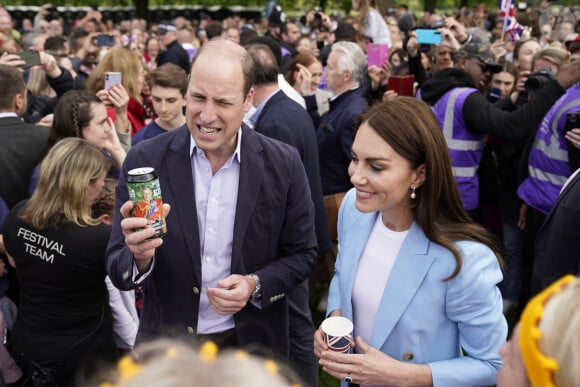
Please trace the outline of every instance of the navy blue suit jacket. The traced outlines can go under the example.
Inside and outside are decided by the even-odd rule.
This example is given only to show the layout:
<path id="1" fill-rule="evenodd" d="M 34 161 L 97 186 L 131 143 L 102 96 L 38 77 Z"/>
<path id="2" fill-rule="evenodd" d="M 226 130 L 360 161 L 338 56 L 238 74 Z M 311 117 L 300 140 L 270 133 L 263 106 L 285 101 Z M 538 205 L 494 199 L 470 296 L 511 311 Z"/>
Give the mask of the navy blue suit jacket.
<path id="1" fill-rule="evenodd" d="M 361 88 L 359 88 L 345 92 L 329 102 L 329 110 L 321 117 L 317 127 L 317 138 L 323 191 L 324 195 L 328 195 L 346 191 L 352 187 L 348 173 L 348 169 L 351 159 L 351 149 L 356 132 L 356 124 L 359 116 L 367 109 L 368 105 Z"/>
<path id="2" fill-rule="evenodd" d="M 534 264 L 532 282 L 532 295 L 536 294 L 566 274 L 578 275 L 580 267 L 580 254 L 578 250 L 578 242 L 580 238 L 580 172 L 571 180 L 560 194 L 538 232 L 535 243 Z"/>
<path id="3" fill-rule="evenodd" d="M 315 224 L 319 253 L 330 251 L 331 245 L 323 198 L 315 128 L 310 117 L 302 107 L 286 95 L 282 90 L 278 90 L 265 104 L 254 126 L 256 131 L 270 137 L 291 145 L 298 150 L 309 182 L 312 198 L 315 208 Z"/>
<path id="4" fill-rule="evenodd" d="M 262 308 L 258 309 L 249 303 L 234 316 L 238 341 L 241 346 L 252 345 L 270 349 L 280 356 L 288 356 L 288 307 L 285 293 L 306 279 L 312 271 L 317 253 L 314 226 L 314 210 L 306 177 L 297 151 L 292 147 L 257 133 L 242 125 L 240 178 L 234 228 L 231 267 L 231 274 L 257 273 L 262 281 Z M 145 281 L 145 294 L 138 337 L 163 334 L 191 334 L 196 331 L 201 283 L 200 243 L 190 155 L 190 134 L 186 126 L 142 142 L 130 150 L 124 163 L 116 194 L 116 214 L 107 253 L 107 269 L 113 283 L 121 289 L 135 288 L 132 278 L 133 255 L 125 245 L 120 223 L 119 208 L 128 198 L 125 176 L 130 169 L 141 167 L 154 167 L 158 175 L 164 201 L 173 207 L 166 220 L 168 229 L 163 245 L 156 250 L 154 265 L 151 274 Z"/>

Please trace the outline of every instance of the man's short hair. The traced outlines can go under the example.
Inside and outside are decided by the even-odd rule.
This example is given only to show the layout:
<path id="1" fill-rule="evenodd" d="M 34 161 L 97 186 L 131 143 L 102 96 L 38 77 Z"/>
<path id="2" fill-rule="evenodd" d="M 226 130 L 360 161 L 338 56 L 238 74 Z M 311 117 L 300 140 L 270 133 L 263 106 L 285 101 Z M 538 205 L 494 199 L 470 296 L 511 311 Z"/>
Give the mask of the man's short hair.
<path id="1" fill-rule="evenodd" d="M 278 65 L 275 57 L 269 46 L 262 44 L 251 44 L 246 46 L 248 52 L 254 60 L 254 84 L 258 85 L 262 85 L 276 83 L 277 85 L 278 73 Z"/>
<path id="2" fill-rule="evenodd" d="M 14 97 L 18 94 L 24 94 L 26 90 L 26 86 L 22 74 L 19 69 L 11 66 L 0 64 L 0 84 L 2 84 L 3 91 L 0 94 L 0 109 L 5 111 L 13 109 L 13 103 Z"/>
<path id="3" fill-rule="evenodd" d="M 183 96 L 185 96 L 188 88 L 188 80 L 187 75 L 181 67 L 171 63 L 167 63 L 152 71 L 149 77 L 148 82 L 151 89 L 154 86 L 169 88 L 178 89 Z"/>
<path id="4" fill-rule="evenodd" d="M 206 35 L 209 41 L 210 40 L 214 38 L 219 37 L 222 35 L 223 29 L 222 23 L 214 20 L 208 23 L 205 28 Z"/>
<path id="5" fill-rule="evenodd" d="M 344 54 L 338 60 L 339 71 L 350 70 L 352 73 L 353 81 L 360 83 L 363 79 L 364 75 L 367 70 L 367 61 L 366 56 L 358 44 L 351 42 L 340 41 L 342 42 L 337 42 L 332 45 L 331 52 L 335 52 L 336 51 Z"/>

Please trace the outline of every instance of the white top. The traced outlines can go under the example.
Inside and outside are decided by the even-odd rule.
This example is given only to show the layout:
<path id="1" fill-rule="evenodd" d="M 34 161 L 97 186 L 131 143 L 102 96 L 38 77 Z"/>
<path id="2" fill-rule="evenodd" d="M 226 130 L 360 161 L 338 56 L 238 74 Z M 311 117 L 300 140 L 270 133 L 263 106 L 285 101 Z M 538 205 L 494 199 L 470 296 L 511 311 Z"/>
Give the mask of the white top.
<path id="1" fill-rule="evenodd" d="M 125 291 L 117 289 L 112 283 L 108 275 L 105 280 L 109 295 L 109 303 L 112 311 L 113 319 L 114 338 L 117 348 L 130 349 L 134 346 L 139 324 L 139 319 L 135 305 L 135 290 Z"/>
<path id="2" fill-rule="evenodd" d="M 302 106 L 302 108 L 306 109 L 306 105 L 304 99 L 296 89 L 289 84 L 285 79 L 283 74 L 278 74 L 278 87 L 283 90 L 286 95 L 297 103 Z"/>
<path id="3" fill-rule="evenodd" d="M 407 235 L 408 230 L 400 232 L 392 231 L 382 223 L 382 217 L 378 216 L 369 237 L 364 250 L 359 260 L 354 282 L 352 295 L 353 311 L 354 335 L 362 337 L 365 342 L 370 342 L 374 326 L 375 316 L 383 294 L 385 286 L 388 280 L 403 241 Z"/>
<path id="4" fill-rule="evenodd" d="M 392 43 L 388 27 L 384 19 L 377 10 L 373 8 L 369 8 L 369 11 L 365 19 L 365 26 L 364 35 L 371 38 L 374 43 L 387 44 L 390 48 L 392 45 Z"/>

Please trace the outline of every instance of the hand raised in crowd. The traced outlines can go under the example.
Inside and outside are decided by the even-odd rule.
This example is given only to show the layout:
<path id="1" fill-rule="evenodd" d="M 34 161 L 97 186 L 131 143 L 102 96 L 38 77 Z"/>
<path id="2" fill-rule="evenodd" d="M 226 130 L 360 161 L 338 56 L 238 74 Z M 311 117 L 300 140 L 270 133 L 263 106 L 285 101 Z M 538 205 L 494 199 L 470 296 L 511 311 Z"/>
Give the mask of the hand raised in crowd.
<path id="1" fill-rule="evenodd" d="M 251 277 L 237 274 L 232 274 L 226 278 L 217 282 L 217 287 L 206 289 L 208 299 L 212 308 L 218 313 L 223 315 L 236 313 L 246 306 L 254 290 L 256 285 L 254 281 Z"/>
<path id="2" fill-rule="evenodd" d="M 384 102 L 391 101 L 395 98 L 398 97 L 398 93 L 393 90 L 389 90 L 385 91 L 382 97 L 382 101 Z"/>
<path id="3" fill-rule="evenodd" d="M 513 103 L 515 104 L 521 92 L 525 91 L 525 84 L 528 78 L 531 73 L 532 72 L 528 70 L 524 70 L 519 72 L 518 78 L 515 84 L 515 86 L 514 90 L 511 94 L 510 96 L 512 100 Z"/>
<path id="4" fill-rule="evenodd" d="M 43 51 L 44 52 L 39 52 L 41 65 L 45 71 L 48 77 L 53 78 L 58 78 L 62 73 L 61 69 L 60 69 L 56 60 L 53 55 L 51 55 Z"/>
<path id="5" fill-rule="evenodd" d="M 453 35 L 458 42 L 460 44 L 464 42 L 468 39 L 469 35 L 466 30 L 465 26 L 454 18 L 452 17 L 447 17 L 443 20 L 445 20 L 445 24 L 446 28 L 450 30 Z"/>
<path id="6" fill-rule="evenodd" d="M 4 52 L 0 57 L 0 64 L 9 66 L 14 67 L 18 67 L 23 66 L 26 62 L 20 58 L 20 56 L 6 52 Z M 23 71 L 22 68 L 21 71 Z"/>
<path id="7" fill-rule="evenodd" d="M 442 39 L 441 44 L 451 48 L 455 51 L 459 50 L 461 45 L 454 34 L 451 29 L 447 28 L 440 28 L 437 30 L 441 33 Z"/>
<path id="8" fill-rule="evenodd" d="M 131 212 L 134 206 L 133 201 L 127 201 L 120 207 L 120 212 L 123 218 L 121 222 L 121 227 L 125 240 L 125 244 L 133 254 L 135 263 L 140 273 L 147 271 L 150 265 L 156 249 L 163 244 L 163 239 L 159 237 L 153 238 L 157 231 L 152 227 L 147 227 L 148 223 L 148 219 L 141 217 L 132 217 Z M 166 217 L 171 208 L 169 204 L 163 203 L 163 212 Z"/>
<path id="9" fill-rule="evenodd" d="M 409 34 L 409 37 L 407 41 L 406 49 L 409 56 L 414 58 L 418 56 L 419 55 L 419 51 L 420 45 L 417 40 L 415 31 L 411 31 Z"/>
<path id="10" fill-rule="evenodd" d="M 573 128 L 573 129 L 565 133 L 565 137 L 575 148 L 580 149 L 580 128 Z"/>
<path id="11" fill-rule="evenodd" d="M 500 63 L 502 59 L 507 54 L 506 43 L 498 39 L 498 40 L 494 41 L 490 46 L 490 51 L 494 57 L 495 62 Z"/>
<path id="12" fill-rule="evenodd" d="M 109 152 L 115 161 L 118 167 L 122 167 L 121 166 L 126 156 L 126 152 L 118 137 L 116 125 L 115 124 L 110 117 L 106 120 L 111 130 L 106 131 L 106 136 L 104 148 Z"/>
<path id="13" fill-rule="evenodd" d="M 91 32 L 84 41 L 82 45 L 77 52 L 76 55 L 79 59 L 84 60 L 87 55 L 92 53 L 96 53 L 101 50 L 96 44 L 96 37 L 99 33 Z"/>
<path id="14" fill-rule="evenodd" d="M 312 95 L 315 91 L 312 86 L 312 75 L 308 68 L 300 64 L 297 64 L 298 71 L 296 81 L 299 86 L 300 94 L 303 96 L 307 96 Z"/>
<path id="15" fill-rule="evenodd" d="M 375 65 L 371 65 L 368 69 L 368 74 L 371 80 L 371 84 L 372 90 L 376 90 L 382 85 L 386 84 L 389 76 L 391 72 L 391 66 L 387 60 L 383 65 L 384 66 L 379 67 Z"/>

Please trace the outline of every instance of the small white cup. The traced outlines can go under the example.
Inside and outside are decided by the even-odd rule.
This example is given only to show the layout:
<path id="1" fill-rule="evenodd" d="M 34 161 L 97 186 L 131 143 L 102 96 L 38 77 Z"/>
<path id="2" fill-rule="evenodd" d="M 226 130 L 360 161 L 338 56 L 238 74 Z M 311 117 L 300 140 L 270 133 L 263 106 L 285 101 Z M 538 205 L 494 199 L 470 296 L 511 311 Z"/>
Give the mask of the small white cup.
<path id="1" fill-rule="evenodd" d="M 353 330 L 353 323 L 347 318 L 340 316 L 333 316 L 324 320 L 321 325 L 321 329 L 324 335 L 324 339 L 329 349 L 334 352 L 345 353 L 349 353 L 351 349 L 352 336 Z"/>

